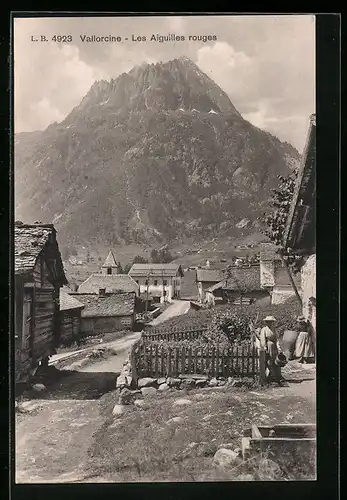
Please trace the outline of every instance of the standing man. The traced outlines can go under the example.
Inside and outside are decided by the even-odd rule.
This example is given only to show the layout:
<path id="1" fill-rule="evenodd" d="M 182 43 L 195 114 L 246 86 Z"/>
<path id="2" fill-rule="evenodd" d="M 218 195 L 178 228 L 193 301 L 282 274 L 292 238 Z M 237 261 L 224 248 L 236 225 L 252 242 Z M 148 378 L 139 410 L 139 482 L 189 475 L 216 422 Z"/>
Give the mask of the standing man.
<path id="1" fill-rule="evenodd" d="M 276 331 L 275 326 L 276 319 L 272 316 L 268 316 L 263 319 L 264 325 L 260 332 L 260 348 L 266 352 L 266 363 L 269 371 L 268 380 L 269 382 L 274 381 L 282 386 L 281 367 L 275 362 L 278 354 L 282 352 L 279 342 L 279 339 Z"/>

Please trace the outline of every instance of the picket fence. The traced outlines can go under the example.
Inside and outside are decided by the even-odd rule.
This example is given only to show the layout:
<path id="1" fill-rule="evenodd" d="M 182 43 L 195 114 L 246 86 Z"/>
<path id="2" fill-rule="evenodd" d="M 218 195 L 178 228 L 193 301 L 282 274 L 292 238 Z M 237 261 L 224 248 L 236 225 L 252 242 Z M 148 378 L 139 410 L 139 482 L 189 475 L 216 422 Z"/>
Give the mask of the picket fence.
<path id="1" fill-rule="evenodd" d="M 155 341 L 164 340 L 173 341 L 194 340 L 200 338 L 207 329 L 207 328 L 192 329 L 188 329 L 182 330 L 182 328 L 179 329 L 172 328 L 165 330 L 156 329 L 145 331 L 143 332 L 142 336 L 145 341 Z"/>
<path id="2" fill-rule="evenodd" d="M 180 346 L 172 347 L 149 342 L 142 342 L 137 344 L 132 353 L 132 360 L 133 370 L 137 378 L 146 377 L 164 377 L 169 376 L 176 377 L 183 374 L 202 374 L 211 377 L 219 377 L 256 378 L 260 372 L 258 351 L 250 344 L 238 346 L 224 347 L 213 347 L 209 345 L 198 347 L 188 347 Z"/>

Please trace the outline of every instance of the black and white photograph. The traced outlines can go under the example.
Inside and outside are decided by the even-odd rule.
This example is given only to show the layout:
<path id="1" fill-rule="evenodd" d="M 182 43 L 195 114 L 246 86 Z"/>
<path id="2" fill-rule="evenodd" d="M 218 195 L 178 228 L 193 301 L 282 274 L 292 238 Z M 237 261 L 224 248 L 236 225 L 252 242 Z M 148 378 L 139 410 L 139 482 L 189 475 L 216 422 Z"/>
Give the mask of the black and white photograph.
<path id="1" fill-rule="evenodd" d="M 310 14 L 262 15 L 170 15 L 13 16 L 13 34 L 14 316 L 15 484 L 306 481 L 316 481 L 316 17 Z"/>

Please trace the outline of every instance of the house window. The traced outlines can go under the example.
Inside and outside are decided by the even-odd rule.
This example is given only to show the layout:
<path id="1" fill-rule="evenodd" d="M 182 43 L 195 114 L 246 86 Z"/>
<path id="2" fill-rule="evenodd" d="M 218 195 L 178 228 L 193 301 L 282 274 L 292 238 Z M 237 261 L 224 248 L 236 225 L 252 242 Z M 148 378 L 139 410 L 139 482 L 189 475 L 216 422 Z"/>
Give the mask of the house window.
<path id="1" fill-rule="evenodd" d="M 163 285 L 166 286 L 167 284 L 167 280 L 163 280 Z"/>
<path id="2" fill-rule="evenodd" d="M 108 267 L 110 268 L 107 268 L 107 274 L 110 275 L 112 274 L 112 268 Z"/>
<path id="3" fill-rule="evenodd" d="M 154 286 L 157 286 L 158 284 L 158 280 L 154 280 Z"/>
<path id="4" fill-rule="evenodd" d="M 145 285 L 148 285 L 149 284 L 149 280 L 147 278 L 145 281 Z"/>

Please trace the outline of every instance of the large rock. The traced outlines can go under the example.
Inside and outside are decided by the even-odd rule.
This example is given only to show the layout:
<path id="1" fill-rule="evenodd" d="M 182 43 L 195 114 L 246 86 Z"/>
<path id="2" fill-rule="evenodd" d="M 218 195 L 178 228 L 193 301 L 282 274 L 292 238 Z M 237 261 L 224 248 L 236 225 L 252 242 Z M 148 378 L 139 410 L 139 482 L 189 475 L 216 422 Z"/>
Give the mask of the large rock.
<path id="1" fill-rule="evenodd" d="M 122 388 L 127 387 L 125 388 L 130 388 L 131 384 L 131 378 L 121 374 L 117 378 L 116 388 Z"/>
<path id="2" fill-rule="evenodd" d="M 208 386 L 209 385 L 211 387 L 216 387 L 218 384 L 218 382 L 216 378 L 212 378 L 209 382 Z"/>
<path id="3" fill-rule="evenodd" d="M 142 399 L 137 399 L 134 401 L 134 405 L 138 408 L 140 408 L 144 410 L 148 409 L 150 407 L 148 403 Z"/>
<path id="4" fill-rule="evenodd" d="M 145 396 L 152 396 L 156 395 L 157 391 L 157 389 L 153 387 L 143 387 L 141 390 L 142 395 Z"/>
<path id="5" fill-rule="evenodd" d="M 184 418 L 179 416 L 175 416 L 177 417 L 173 417 L 169 419 L 166 423 L 169 424 L 174 423 L 176 424 L 180 424 L 184 422 Z"/>
<path id="6" fill-rule="evenodd" d="M 179 378 L 175 378 L 169 377 L 167 379 L 167 384 L 171 387 L 179 387 L 182 381 L 183 380 Z"/>
<path id="7" fill-rule="evenodd" d="M 45 392 L 47 389 L 45 385 L 41 383 L 37 383 L 32 386 L 32 390 L 36 392 Z"/>
<path id="8" fill-rule="evenodd" d="M 195 374 L 181 374 L 180 373 L 179 378 L 184 379 L 204 380 L 208 381 L 208 377 L 207 375 Z"/>
<path id="9" fill-rule="evenodd" d="M 167 381 L 166 377 L 162 377 L 157 379 L 157 384 L 160 385 L 166 383 Z"/>
<path id="10" fill-rule="evenodd" d="M 241 460 L 239 457 L 238 453 L 230 449 L 225 448 L 222 448 L 218 449 L 214 456 L 213 461 L 215 465 L 224 469 L 232 468 L 233 467 L 241 462 Z"/>
<path id="11" fill-rule="evenodd" d="M 162 392 L 166 391 L 170 389 L 169 385 L 166 383 L 164 383 L 160 385 L 159 386 L 158 390 Z"/>
<path id="12" fill-rule="evenodd" d="M 124 412 L 124 406 L 120 404 L 116 404 L 113 409 L 112 414 L 115 417 L 121 416 Z"/>
<path id="13" fill-rule="evenodd" d="M 206 380 L 208 379 L 198 379 L 195 381 L 195 385 L 197 388 L 201 388 L 206 386 L 208 381 Z"/>
<path id="14" fill-rule="evenodd" d="M 124 388 L 121 392 L 119 398 L 119 403 L 123 405 L 127 405 L 132 404 L 135 400 L 141 393 L 141 391 L 132 391 L 126 388 Z"/>
<path id="15" fill-rule="evenodd" d="M 195 387 L 195 380 L 191 378 L 184 378 L 186 379 L 182 379 L 182 387 L 189 389 L 191 389 Z"/>
<path id="16" fill-rule="evenodd" d="M 145 377 L 147 378 L 140 378 L 138 381 L 138 387 L 141 388 L 148 387 L 152 387 L 156 385 L 157 380 L 149 377 Z"/>
<path id="17" fill-rule="evenodd" d="M 191 400 L 183 398 L 181 398 L 174 401 L 173 405 L 176 406 L 184 406 L 189 405 L 193 402 Z"/>

